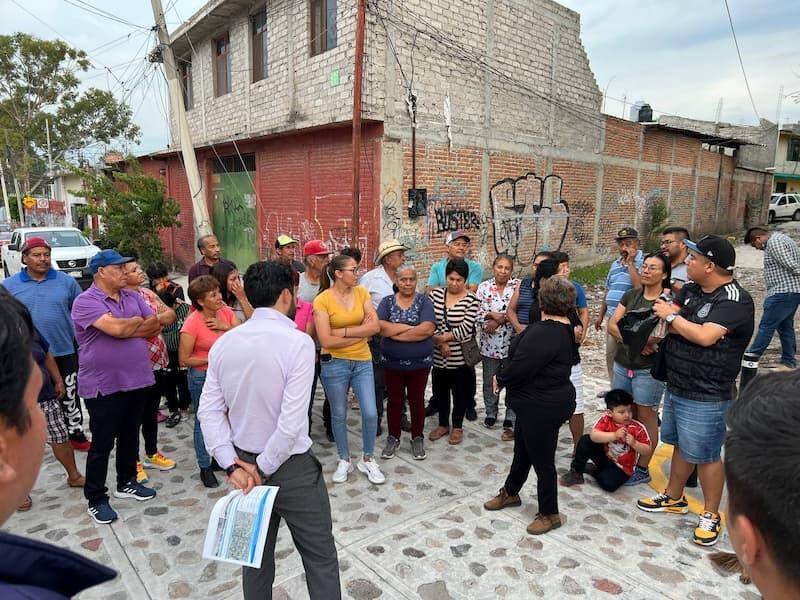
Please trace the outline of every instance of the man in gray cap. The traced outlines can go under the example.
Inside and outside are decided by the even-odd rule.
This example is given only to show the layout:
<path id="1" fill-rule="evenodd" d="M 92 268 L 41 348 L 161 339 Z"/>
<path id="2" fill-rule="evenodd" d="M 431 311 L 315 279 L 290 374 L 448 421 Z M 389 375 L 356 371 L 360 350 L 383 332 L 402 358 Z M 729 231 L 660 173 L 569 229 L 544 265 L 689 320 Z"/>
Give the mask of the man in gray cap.
<path id="1" fill-rule="evenodd" d="M 620 257 L 612 263 L 607 276 L 604 298 L 594 324 L 596 330 L 602 329 L 607 315 L 612 315 L 624 294 L 632 288 L 641 289 L 641 279 L 639 271 L 644 261 L 644 256 L 639 247 L 639 235 L 635 228 L 629 227 L 624 227 L 618 231 L 615 239 Z M 613 381 L 613 365 L 618 343 L 607 331 L 606 336 L 606 360 L 609 379 Z"/>

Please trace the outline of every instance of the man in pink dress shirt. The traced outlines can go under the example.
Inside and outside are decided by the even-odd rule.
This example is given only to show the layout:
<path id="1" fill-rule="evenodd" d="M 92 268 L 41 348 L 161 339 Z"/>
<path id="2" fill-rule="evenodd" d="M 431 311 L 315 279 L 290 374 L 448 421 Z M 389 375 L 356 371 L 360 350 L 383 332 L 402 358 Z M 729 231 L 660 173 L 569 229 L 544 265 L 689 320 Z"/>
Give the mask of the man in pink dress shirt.
<path id="1" fill-rule="evenodd" d="M 250 319 L 218 340 L 210 351 L 207 376 L 199 404 L 198 415 L 207 449 L 227 472 L 232 486 L 247 493 L 256 485 L 273 485 L 281 487 L 274 504 L 261 569 L 243 567 L 244 600 L 270 598 L 275 572 L 274 553 L 279 522 L 285 519 L 305 568 L 308 591 L 311 600 L 335 600 L 341 598 L 338 559 L 333 536 L 329 499 L 320 463 L 310 450 L 312 442 L 308 434 L 308 404 L 314 372 L 315 349 L 311 337 L 297 330 L 294 322 L 295 300 L 293 277 L 290 267 L 274 262 L 258 262 L 249 267 L 244 277 L 245 292 L 255 311 Z"/>

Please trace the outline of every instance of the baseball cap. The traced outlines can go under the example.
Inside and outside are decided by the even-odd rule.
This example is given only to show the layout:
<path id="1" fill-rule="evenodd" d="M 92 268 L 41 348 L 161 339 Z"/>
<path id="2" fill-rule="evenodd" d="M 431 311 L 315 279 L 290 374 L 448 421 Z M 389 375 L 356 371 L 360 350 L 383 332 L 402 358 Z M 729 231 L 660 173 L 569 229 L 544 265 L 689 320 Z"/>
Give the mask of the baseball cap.
<path id="1" fill-rule="evenodd" d="M 729 241 L 721 237 L 712 235 L 707 235 L 695 243 L 687 239 L 684 242 L 689 250 L 703 256 L 712 262 L 717 266 L 731 272 L 734 270 L 736 256 L 735 249 Z"/>
<path id="2" fill-rule="evenodd" d="M 98 269 L 106 266 L 127 264 L 136 260 L 132 257 L 127 257 L 120 255 L 116 250 L 108 249 L 95 254 L 90 261 L 89 268 L 92 273 L 97 273 Z"/>
<path id="3" fill-rule="evenodd" d="M 470 238 L 465 231 L 459 229 L 451 232 L 447 234 L 445 243 L 448 245 L 457 239 L 462 238 L 468 243 L 470 243 Z"/>
<path id="4" fill-rule="evenodd" d="M 620 241 L 624 239 L 638 239 L 639 235 L 637 230 L 631 227 L 624 227 L 618 231 L 615 240 Z"/>
<path id="5" fill-rule="evenodd" d="M 41 237 L 32 237 L 27 239 L 21 249 L 21 253 L 25 253 L 35 248 L 44 248 L 51 249 L 51 247 L 45 239 Z"/>
<path id="6" fill-rule="evenodd" d="M 297 244 L 300 242 L 285 234 L 283 234 L 277 237 L 275 244 L 275 247 L 278 248 L 292 244 Z"/>
<path id="7" fill-rule="evenodd" d="M 303 256 L 320 255 L 327 255 L 331 254 L 330 250 L 326 246 L 321 240 L 311 240 L 304 245 L 303 250 Z"/>

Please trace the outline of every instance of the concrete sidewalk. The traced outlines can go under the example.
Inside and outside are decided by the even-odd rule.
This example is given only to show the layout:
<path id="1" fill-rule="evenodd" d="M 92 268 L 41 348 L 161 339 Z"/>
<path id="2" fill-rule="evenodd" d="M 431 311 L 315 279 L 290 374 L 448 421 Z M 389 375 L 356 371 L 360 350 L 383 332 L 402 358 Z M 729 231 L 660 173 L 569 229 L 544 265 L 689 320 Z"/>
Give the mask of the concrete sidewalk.
<path id="1" fill-rule="evenodd" d="M 560 509 L 566 520 L 565 526 L 542 537 L 529 536 L 524 529 L 536 514 L 534 473 L 523 491 L 524 506 L 489 514 L 481 506 L 502 484 L 511 461 L 513 443 L 500 442 L 500 428 L 485 430 L 480 402 L 478 422 L 466 424 L 463 444 L 449 447 L 445 439 L 427 445 L 428 459 L 413 462 L 407 433 L 395 459 L 380 462 L 388 481 L 377 487 L 356 471 L 345 484 L 332 485 L 330 479 L 336 460 L 334 445 L 325 441 L 317 404 L 313 429 L 314 451 L 323 464 L 330 494 L 345 598 L 448 600 L 452 599 L 598 597 L 699 599 L 758 598 L 755 588 L 715 572 L 707 558 L 709 552 L 689 541 L 697 517 L 642 513 L 634 505 L 636 498 L 652 493 L 650 486 L 625 487 L 611 495 L 600 490 L 589 477 L 585 486 L 559 490 Z M 118 569 L 120 578 L 80 596 L 89 599 L 241 598 L 240 569 L 201 559 L 203 537 L 212 504 L 229 491 L 224 482 L 218 490 L 208 490 L 200 483 L 193 452 L 191 420 L 185 420 L 174 429 L 160 428 L 160 450 L 179 461 L 172 472 L 150 471 L 150 482 L 159 496 L 147 503 L 111 499 L 121 519 L 110 526 L 97 526 L 87 514 L 81 491 L 68 488 L 62 471 L 49 451 L 33 494 L 32 511 L 14 515 L 6 525 L 6 530 L 56 543 Z M 279 531 L 275 598 L 307 598 L 301 563 L 285 526 Z M 587 428 L 600 413 L 596 393 L 607 386 L 602 380 L 586 378 Z M 559 471 L 568 468 L 571 445 L 568 429 L 563 427 L 557 455 Z M 353 453 L 360 449 L 360 413 L 351 410 L 348 422 Z M 714 550 L 730 549 L 725 537 Z M 426 431 L 435 426 L 434 419 L 427 420 Z"/>

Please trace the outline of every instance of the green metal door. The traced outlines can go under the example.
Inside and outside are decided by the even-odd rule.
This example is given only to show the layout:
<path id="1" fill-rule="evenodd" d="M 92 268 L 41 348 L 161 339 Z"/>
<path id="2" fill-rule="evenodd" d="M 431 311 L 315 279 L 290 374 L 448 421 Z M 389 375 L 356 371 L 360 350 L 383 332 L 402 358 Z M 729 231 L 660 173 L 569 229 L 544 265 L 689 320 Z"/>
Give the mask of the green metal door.
<path id="1" fill-rule="evenodd" d="M 259 258 L 256 237 L 256 197 L 253 185 L 255 179 L 254 156 L 241 157 L 223 157 L 221 161 L 215 161 L 212 181 L 214 196 L 213 214 L 214 232 L 220 243 L 223 257 L 235 262 L 242 273 Z"/>

